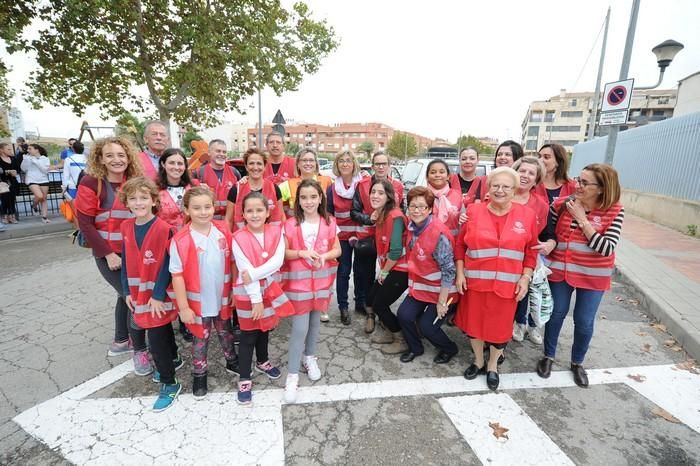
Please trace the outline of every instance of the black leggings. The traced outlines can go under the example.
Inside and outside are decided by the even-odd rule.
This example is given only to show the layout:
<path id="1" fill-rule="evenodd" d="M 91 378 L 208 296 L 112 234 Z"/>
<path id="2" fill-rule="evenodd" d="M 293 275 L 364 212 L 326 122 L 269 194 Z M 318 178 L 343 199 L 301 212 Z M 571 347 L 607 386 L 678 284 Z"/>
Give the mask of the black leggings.
<path id="1" fill-rule="evenodd" d="M 0 194 L 0 204 L 1 202 L 0 210 L 2 215 L 15 215 L 16 212 L 15 209 L 16 194 L 14 186 L 10 185 L 10 191 L 6 193 Z"/>
<path id="2" fill-rule="evenodd" d="M 397 301 L 408 287 L 408 273 L 393 270 L 389 272 L 382 285 L 375 281 L 368 296 L 367 303 L 372 307 L 373 311 L 388 330 L 394 333 L 401 330 L 399 322 L 395 314 L 391 310 L 390 306 Z"/>
<path id="3" fill-rule="evenodd" d="M 178 356 L 178 350 L 174 335 L 173 327 L 170 322 L 162 326 L 147 329 L 150 349 L 156 368 L 160 374 L 160 382 L 166 384 L 171 384 L 175 383 L 175 372 L 174 361 Z"/>
<path id="4" fill-rule="evenodd" d="M 269 331 L 253 330 L 241 330 L 239 346 L 239 358 L 240 380 L 251 380 L 251 369 L 253 354 L 253 350 L 255 350 L 257 363 L 263 363 L 269 360 L 268 351 Z"/>
<path id="5" fill-rule="evenodd" d="M 145 331 L 137 327 L 133 320 L 131 313 L 124 299 L 124 293 L 122 289 L 121 274 L 121 270 L 110 270 L 108 266 L 106 258 L 95 258 L 98 270 L 103 277 L 114 289 L 118 295 L 115 307 L 115 331 L 114 342 L 121 342 L 127 341 L 131 337 L 133 347 L 134 351 L 143 351 L 147 349 L 145 338 Z"/>

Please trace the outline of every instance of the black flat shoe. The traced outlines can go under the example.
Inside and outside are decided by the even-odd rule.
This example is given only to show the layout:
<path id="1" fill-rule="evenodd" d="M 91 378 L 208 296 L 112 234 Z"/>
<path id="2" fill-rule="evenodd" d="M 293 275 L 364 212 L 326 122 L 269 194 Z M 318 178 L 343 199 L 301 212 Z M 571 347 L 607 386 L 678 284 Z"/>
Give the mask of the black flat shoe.
<path id="1" fill-rule="evenodd" d="M 457 353 L 449 353 L 444 351 L 440 351 L 433 361 L 437 364 L 445 364 L 449 362 Z"/>
<path id="2" fill-rule="evenodd" d="M 464 376 L 466 380 L 471 380 L 475 379 L 478 375 L 482 375 L 486 373 L 486 367 L 485 363 L 480 369 L 476 364 L 471 364 L 464 372 Z"/>
<path id="3" fill-rule="evenodd" d="M 493 391 L 497 390 L 499 385 L 500 380 L 499 375 L 497 372 L 493 371 L 487 371 L 486 376 L 486 380 L 488 388 Z"/>
<path id="4" fill-rule="evenodd" d="M 571 370 L 573 373 L 574 382 L 581 388 L 587 388 L 589 385 L 589 381 L 585 370 L 582 365 L 571 363 Z"/>
<path id="5" fill-rule="evenodd" d="M 424 353 L 416 353 L 409 351 L 407 351 L 400 356 L 400 361 L 406 363 L 413 361 L 416 357 L 421 355 Z"/>
<path id="6" fill-rule="evenodd" d="M 206 374 L 202 375 L 195 375 L 193 381 L 193 395 L 195 399 L 200 399 L 206 396 L 208 391 L 207 382 L 207 375 Z"/>
<path id="7" fill-rule="evenodd" d="M 553 363 L 553 359 L 547 357 L 543 357 L 542 359 L 538 361 L 536 369 L 538 375 L 543 378 L 549 378 L 551 374 L 551 371 Z"/>
<path id="8" fill-rule="evenodd" d="M 351 318 L 348 309 L 340 309 L 340 319 L 342 324 L 348 327 L 351 323 Z"/>

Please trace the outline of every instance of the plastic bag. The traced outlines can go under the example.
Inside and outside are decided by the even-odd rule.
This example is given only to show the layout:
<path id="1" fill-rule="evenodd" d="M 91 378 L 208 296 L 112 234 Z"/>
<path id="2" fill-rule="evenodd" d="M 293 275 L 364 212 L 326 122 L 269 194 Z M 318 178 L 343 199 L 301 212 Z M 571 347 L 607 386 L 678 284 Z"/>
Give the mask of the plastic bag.
<path id="1" fill-rule="evenodd" d="M 68 201 L 64 201 L 60 204 L 59 209 L 61 213 L 66 220 L 66 221 L 70 223 L 74 222 L 75 218 L 75 214 L 69 202 Z"/>
<path id="2" fill-rule="evenodd" d="M 550 317 L 553 309 L 553 302 L 551 292 L 547 278 L 548 275 L 553 272 L 543 264 L 542 257 L 538 257 L 536 269 L 533 273 L 533 277 L 529 287 L 529 312 L 535 324 L 538 328 L 542 328 L 546 324 Z"/>

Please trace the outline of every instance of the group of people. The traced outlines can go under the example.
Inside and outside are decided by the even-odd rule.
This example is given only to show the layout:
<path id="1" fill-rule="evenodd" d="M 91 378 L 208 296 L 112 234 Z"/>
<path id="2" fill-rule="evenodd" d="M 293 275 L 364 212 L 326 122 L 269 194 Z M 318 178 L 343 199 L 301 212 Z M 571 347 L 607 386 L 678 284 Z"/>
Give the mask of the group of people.
<path id="1" fill-rule="evenodd" d="M 192 336 L 193 395 L 198 398 L 207 395 L 207 349 L 213 326 L 222 347 L 228 372 L 239 376 L 237 400 L 244 405 L 252 401 L 252 369 L 274 380 L 282 376 L 268 354 L 269 335 L 282 318 L 291 318 L 285 400 L 295 402 L 301 370 L 314 382 L 323 376 L 317 362 L 317 347 L 321 322 L 330 320 L 328 313 L 334 290 L 341 323 L 350 326 L 349 282 L 352 271 L 355 312 L 365 316 L 364 329 L 385 354 L 398 354 L 405 364 L 424 354 L 424 338 L 438 350 L 433 363 L 446 364 L 458 353 L 458 346 L 441 328 L 450 319 L 469 337 L 474 356 L 463 375 L 469 380 L 485 374 L 487 387 L 495 391 L 499 384 L 498 365 L 511 338 L 521 342 L 526 335 L 536 344 L 544 343 L 544 355 L 537 365 L 537 374 L 549 378 L 562 324 L 576 290 L 571 368 L 576 384 L 589 385 L 583 364 L 600 300 L 609 285 L 624 214 L 616 170 L 605 164 L 590 164 L 572 181 L 567 176 L 568 155 L 562 146 L 550 143 L 539 150 L 539 157 L 525 156 L 519 144 L 507 140 L 497 149 L 494 169 L 486 176 L 476 176 L 479 154 L 472 147 L 461 150 L 459 173 L 452 174 L 444 160 L 436 159 L 427 166 L 427 186 L 414 187 L 404 196 L 402 183 L 388 176 L 390 159 L 381 151 L 372 156 L 372 175 L 362 171 L 352 151 L 338 152 L 333 164 L 334 180 L 320 175 L 316 151 L 303 147 L 294 158 L 285 155 L 283 134 L 267 134 L 265 152 L 253 148 L 244 153 L 245 177 L 226 163 L 225 142 L 216 139 L 209 144 L 209 160 L 192 173 L 181 150 L 169 148 L 167 130 L 161 122 L 150 122 L 145 129 L 146 150 L 139 153 L 123 138 L 108 138 L 94 143 L 75 200 L 80 229 L 93 252 L 99 272 L 118 294 L 115 310 L 115 334 L 108 355 L 133 354 L 135 373 L 161 383 L 154 411 L 168 408 L 183 388 L 174 375 L 183 364 L 171 324 L 177 317 Z M 554 309 L 543 330 L 528 320 L 527 296 L 534 271 L 540 262 L 549 266 Z M 390 307 L 406 293 L 395 314 Z M 237 352 L 233 326 L 240 328 Z"/>

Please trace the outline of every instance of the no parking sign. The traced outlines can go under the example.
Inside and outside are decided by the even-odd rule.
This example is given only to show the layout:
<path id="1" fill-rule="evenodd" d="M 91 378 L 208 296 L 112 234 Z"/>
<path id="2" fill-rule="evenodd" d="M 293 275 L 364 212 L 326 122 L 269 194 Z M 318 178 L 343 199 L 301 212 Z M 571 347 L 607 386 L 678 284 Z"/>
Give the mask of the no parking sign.
<path id="1" fill-rule="evenodd" d="M 608 83 L 604 87 L 603 99 L 599 124 L 600 126 L 624 124 L 627 120 L 627 116 L 631 101 L 634 79 L 626 80 Z"/>

